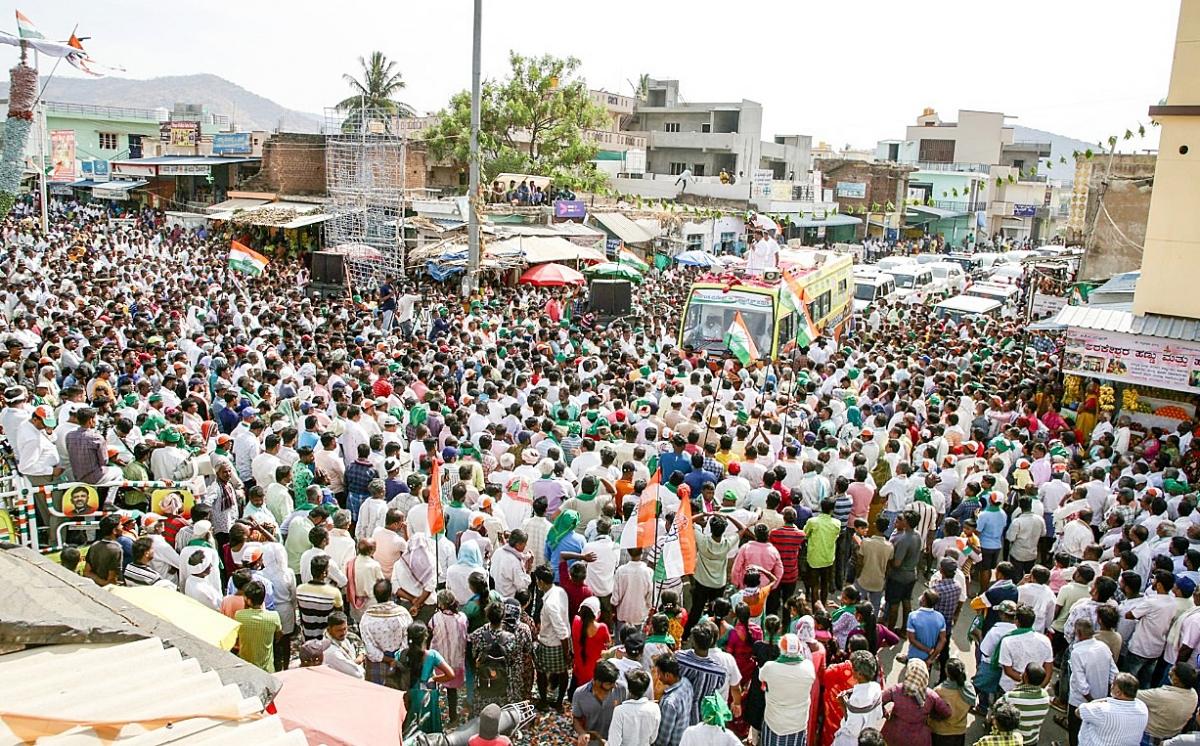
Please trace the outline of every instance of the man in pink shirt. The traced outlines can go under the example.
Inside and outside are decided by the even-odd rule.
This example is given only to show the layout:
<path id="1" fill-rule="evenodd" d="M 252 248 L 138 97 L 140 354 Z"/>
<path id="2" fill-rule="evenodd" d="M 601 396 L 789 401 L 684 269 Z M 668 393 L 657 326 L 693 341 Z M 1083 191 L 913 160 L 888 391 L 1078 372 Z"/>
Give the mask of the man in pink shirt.
<path id="1" fill-rule="evenodd" d="M 379 564 L 384 576 L 390 578 L 394 564 L 402 555 L 407 547 L 406 541 L 399 533 L 402 529 L 404 521 L 404 516 L 400 511 L 393 509 L 388 509 L 385 516 L 385 525 L 376 528 L 371 538 L 377 547 L 373 557 Z"/>
<path id="2" fill-rule="evenodd" d="M 778 550 L 769 541 L 769 529 L 764 523 L 758 523 L 753 527 L 754 539 L 744 545 L 738 550 L 734 563 L 732 573 L 732 579 L 737 588 L 743 588 L 743 578 L 747 570 L 752 567 L 758 567 L 766 570 L 775 578 L 781 578 L 783 574 L 783 563 Z"/>
<path id="3" fill-rule="evenodd" d="M 847 494 L 851 497 L 853 502 L 851 510 L 851 522 L 858 517 L 868 521 L 870 506 L 875 493 L 871 486 L 866 483 L 868 472 L 866 466 L 860 466 L 855 469 L 854 480 L 847 489 Z"/>

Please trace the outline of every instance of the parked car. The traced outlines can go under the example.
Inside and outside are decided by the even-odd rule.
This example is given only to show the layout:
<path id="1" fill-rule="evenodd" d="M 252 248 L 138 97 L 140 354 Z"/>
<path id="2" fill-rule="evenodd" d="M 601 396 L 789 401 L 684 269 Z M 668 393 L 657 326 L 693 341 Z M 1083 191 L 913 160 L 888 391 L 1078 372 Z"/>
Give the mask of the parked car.
<path id="1" fill-rule="evenodd" d="M 994 299 L 967 295 L 959 295 L 939 302 L 934 308 L 934 313 L 937 318 L 950 318 L 957 324 L 964 319 L 983 316 L 998 319 L 1002 311 L 1002 303 Z"/>
<path id="2" fill-rule="evenodd" d="M 966 272 L 960 264 L 954 262 L 942 261 L 926 265 L 932 274 L 935 281 L 941 281 L 948 290 L 953 293 L 960 293 L 965 289 L 968 280 Z"/>
<path id="3" fill-rule="evenodd" d="M 887 273 L 879 273 L 860 275 L 856 273 L 854 296 L 852 303 L 855 313 L 861 313 L 880 301 L 894 297 L 896 293 L 896 285 L 893 276 Z"/>

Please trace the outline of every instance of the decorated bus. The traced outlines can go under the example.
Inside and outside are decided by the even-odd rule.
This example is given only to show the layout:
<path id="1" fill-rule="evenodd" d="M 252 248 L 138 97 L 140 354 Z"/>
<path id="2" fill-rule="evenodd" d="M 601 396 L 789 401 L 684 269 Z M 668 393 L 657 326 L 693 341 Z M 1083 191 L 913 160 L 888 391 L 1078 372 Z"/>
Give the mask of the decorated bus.
<path id="1" fill-rule="evenodd" d="M 725 336 L 739 313 L 759 358 L 776 359 L 808 344 L 813 336 L 820 335 L 838 338 L 847 326 L 852 312 L 852 255 L 822 250 L 786 249 L 779 252 L 779 272 L 763 274 L 729 273 L 707 275 L 698 279 L 690 289 L 682 318 L 679 339 L 680 346 L 717 352 L 726 350 Z"/>

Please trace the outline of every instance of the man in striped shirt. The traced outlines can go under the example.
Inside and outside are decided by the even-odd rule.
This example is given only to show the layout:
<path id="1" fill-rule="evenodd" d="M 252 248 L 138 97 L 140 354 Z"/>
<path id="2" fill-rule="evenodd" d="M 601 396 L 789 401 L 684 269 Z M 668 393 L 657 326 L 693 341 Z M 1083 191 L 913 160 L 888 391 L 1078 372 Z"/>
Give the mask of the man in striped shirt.
<path id="1" fill-rule="evenodd" d="M 1046 675 L 1043 665 L 1032 661 L 1025 667 L 1021 683 L 1012 690 L 1004 694 L 997 702 L 997 706 L 1005 702 L 1016 708 L 1020 715 L 1020 725 L 1018 729 L 1023 739 L 1024 746 L 1035 746 L 1039 741 L 1041 726 L 1049 710 L 1049 698 L 1044 687 Z"/>
<path id="2" fill-rule="evenodd" d="M 296 592 L 296 600 L 299 611 L 303 637 L 304 641 L 320 639 L 324 635 L 329 615 L 336 609 L 340 610 L 343 606 L 341 593 L 338 588 L 328 582 L 329 563 L 330 559 L 328 555 L 316 555 L 311 561 L 312 580 L 297 587 Z"/>
<path id="3" fill-rule="evenodd" d="M 784 570 L 779 577 L 779 584 L 768 598 L 767 613 L 777 613 L 781 607 L 786 608 L 786 602 L 794 594 L 799 578 L 799 551 L 805 540 L 805 533 L 796 526 L 797 513 L 794 507 L 787 507 L 782 512 L 784 525 L 769 532 L 769 541 L 777 550 Z M 784 623 L 788 622 L 785 616 Z"/>

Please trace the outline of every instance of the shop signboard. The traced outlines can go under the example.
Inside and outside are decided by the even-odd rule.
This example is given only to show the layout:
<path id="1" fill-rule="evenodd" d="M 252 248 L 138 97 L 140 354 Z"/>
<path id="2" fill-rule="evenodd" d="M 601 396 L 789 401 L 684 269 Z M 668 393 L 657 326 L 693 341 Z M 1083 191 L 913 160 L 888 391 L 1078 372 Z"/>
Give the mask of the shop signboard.
<path id="1" fill-rule="evenodd" d="M 164 176 L 208 176 L 211 172 L 211 168 L 209 165 L 197 164 L 163 164 L 159 166 L 159 175 Z"/>
<path id="2" fill-rule="evenodd" d="M 212 139 L 212 154 L 219 155 L 252 154 L 251 133 L 215 133 Z"/>
<path id="3" fill-rule="evenodd" d="M 110 176 L 110 169 L 109 162 L 105 160 L 96 159 L 92 161 L 94 178 L 98 181 L 108 180 Z"/>
<path id="4" fill-rule="evenodd" d="M 569 219 L 576 218 L 581 219 L 586 217 L 586 203 L 581 200 L 556 200 L 554 203 L 554 213 L 556 218 L 565 219 Z"/>
<path id="5" fill-rule="evenodd" d="M 606 255 L 610 258 L 616 258 L 621 247 L 622 243 L 620 239 L 610 237 L 606 239 Z"/>
<path id="6" fill-rule="evenodd" d="M 770 195 L 774 176 L 773 170 L 769 169 L 754 169 L 751 173 L 751 179 L 753 196 L 760 196 L 764 197 Z"/>
<path id="7" fill-rule="evenodd" d="M 1105 331 L 1071 327 L 1066 331 L 1063 356 L 1063 371 L 1087 377 L 1200 394 L 1200 343 L 1188 342 L 1156 337 L 1138 336 Z"/>
<path id="8" fill-rule="evenodd" d="M 1031 311 L 1033 318 L 1039 318 L 1050 315 L 1054 315 L 1062 308 L 1066 306 L 1068 299 L 1064 296 L 1057 296 L 1041 293 L 1035 293 L 1032 300 Z"/>
<path id="9" fill-rule="evenodd" d="M 160 140 L 172 147 L 195 147 L 200 139 L 200 121 L 167 121 L 160 124 Z"/>
<path id="10" fill-rule="evenodd" d="M 1013 217 L 1026 217 L 1030 218 L 1035 217 L 1038 205 L 1034 204 L 1030 204 L 1014 203 L 1013 208 Z"/>
<path id="11" fill-rule="evenodd" d="M 838 181 L 836 187 L 836 196 L 849 198 L 862 199 L 866 198 L 866 182 L 844 182 Z"/>
<path id="12" fill-rule="evenodd" d="M 50 132 L 51 160 L 50 181 L 75 181 L 77 176 L 76 163 L 76 139 L 74 130 L 55 130 Z"/>

